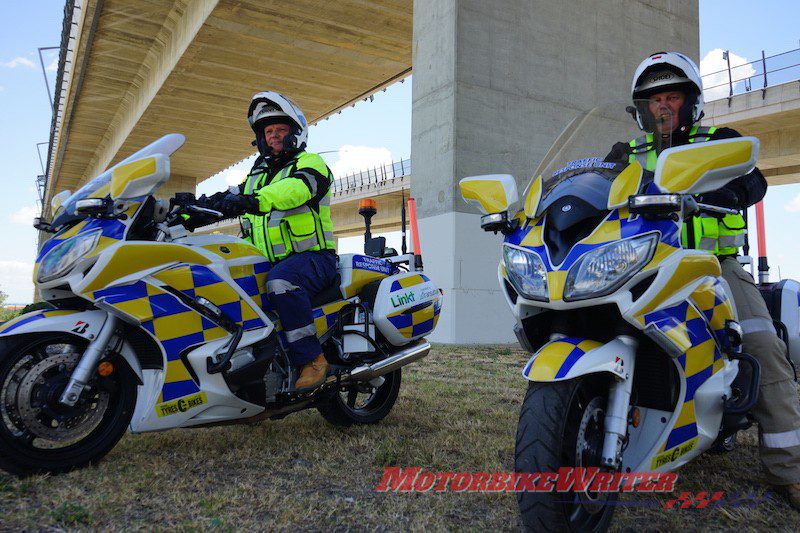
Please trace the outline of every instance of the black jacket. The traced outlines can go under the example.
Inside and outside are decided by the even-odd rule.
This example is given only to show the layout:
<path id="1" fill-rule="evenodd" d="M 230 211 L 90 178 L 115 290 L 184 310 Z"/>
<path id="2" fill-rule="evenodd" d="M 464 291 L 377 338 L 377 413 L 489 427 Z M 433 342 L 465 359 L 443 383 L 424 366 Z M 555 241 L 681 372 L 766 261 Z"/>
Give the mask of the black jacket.
<path id="1" fill-rule="evenodd" d="M 763 175 L 757 167 L 749 173 L 733 180 L 724 187 L 736 196 L 735 208 L 741 211 L 757 203 L 764 197 L 767 187 L 767 183 Z M 604 161 L 627 163 L 631 150 L 630 144 L 619 142 L 614 145 Z M 716 129 L 709 140 L 715 140 L 742 137 L 736 130 L 724 127 Z M 672 146 L 680 146 L 688 143 L 688 130 L 673 135 Z"/>

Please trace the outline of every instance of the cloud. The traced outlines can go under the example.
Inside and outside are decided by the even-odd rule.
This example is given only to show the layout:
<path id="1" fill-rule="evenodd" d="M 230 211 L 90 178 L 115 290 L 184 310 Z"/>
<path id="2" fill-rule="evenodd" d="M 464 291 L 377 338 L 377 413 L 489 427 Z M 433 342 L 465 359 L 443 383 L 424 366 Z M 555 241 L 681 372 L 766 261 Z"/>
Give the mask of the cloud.
<path id="1" fill-rule="evenodd" d="M 791 201 L 784 205 L 784 209 L 789 212 L 795 213 L 796 212 L 800 212 L 800 194 L 797 194 Z"/>
<path id="2" fill-rule="evenodd" d="M 253 156 L 241 161 L 225 170 L 219 173 L 224 180 L 225 186 L 235 186 L 239 185 L 245 181 L 246 177 L 252 166 L 256 156 Z"/>
<path id="3" fill-rule="evenodd" d="M 720 99 L 728 96 L 730 91 L 729 83 L 728 64 L 727 60 L 723 58 L 723 49 L 717 48 L 708 52 L 702 59 L 700 63 L 700 70 L 703 80 L 705 101 Z M 733 52 L 729 52 L 731 71 L 731 76 L 734 81 L 733 85 L 734 93 L 740 92 L 744 85 L 744 79 L 755 75 L 756 71 L 746 58 L 737 55 Z"/>
<path id="4" fill-rule="evenodd" d="M 331 169 L 334 175 L 337 179 L 353 173 L 392 163 L 392 155 L 390 150 L 385 147 L 374 147 L 350 145 L 344 145 L 339 148 L 338 154 L 339 159 L 331 165 Z"/>
<path id="5" fill-rule="evenodd" d="M 10 61 L 4 62 L 0 62 L 0 66 L 11 68 L 15 68 L 19 66 L 23 66 L 31 69 L 35 68 L 35 64 L 30 60 L 24 57 L 19 56 L 15 58 Z"/>
<path id="6" fill-rule="evenodd" d="M 26 226 L 31 226 L 35 217 L 40 216 L 40 207 L 33 205 L 35 206 L 24 206 L 18 210 L 10 214 L 9 217 L 10 221 L 14 224 Z"/>
<path id="7" fill-rule="evenodd" d="M 28 303 L 32 302 L 34 293 L 34 288 L 32 280 L 33 263 L 18 261 L 0 261 L 0 290 L 8 294 L 7 303 Z"/>
<path id="8" fill-rule="evenodd" d="M 56 72 L 58 68 L 58 57 L 55 57 L 51 62 L 51 63 L 46 66 L 45 70 L 49 72 Z"/>
<path id="9" fill-rule="evenodd" d="M 5 87 L 1 85 L 0 86 L 0 92 L 1 92 L 5 91 Z"/>

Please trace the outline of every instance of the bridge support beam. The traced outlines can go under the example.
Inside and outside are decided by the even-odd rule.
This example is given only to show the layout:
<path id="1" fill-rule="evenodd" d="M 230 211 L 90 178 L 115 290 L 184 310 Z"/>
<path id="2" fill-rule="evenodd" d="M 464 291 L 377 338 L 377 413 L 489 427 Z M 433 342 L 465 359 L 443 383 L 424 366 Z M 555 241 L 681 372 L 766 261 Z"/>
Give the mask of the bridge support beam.
<path id="1" fill-rule="evenodd" d="M 680 50 L 697 59 L 699 46 L 698 0 L 680 0 L 673 2 L 599 0 L 590 4 L 576 0 L 533 2 L 521 0 L 414 0 L 412 141 L 411 151 L 414 168 L 412 195 L 418 199 L 423 255 L 428 274 L 445 289 L 444 309 L 433 341 L 453 343 L 513 342 L 513 318 L 500 292 L 497 277 L 501 238 L 481 232 L 478 217 L 461 201 L 456 184 L 464 176 L 489 173 L 514 173 L 521 190 L 556 136 L 578 112 L 629 95 L 630 78 L 638 62 L 648 53 L 661 50 Z"/>

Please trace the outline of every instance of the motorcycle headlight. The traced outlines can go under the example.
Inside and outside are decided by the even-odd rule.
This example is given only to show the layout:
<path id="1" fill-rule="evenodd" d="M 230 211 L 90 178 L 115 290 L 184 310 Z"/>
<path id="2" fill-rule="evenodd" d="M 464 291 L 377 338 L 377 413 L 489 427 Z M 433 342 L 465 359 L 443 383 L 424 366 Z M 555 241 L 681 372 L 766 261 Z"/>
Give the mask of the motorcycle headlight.
<path id="1" fill-rule="evenodd" d="M 77 261 L 93 250 L 96 246 L 102 232 L 99 228 L 98 230 L 75 236 L 57 245 L 46 254 L 41 263 L 37 277 L 37 282 L 41 283 L 46 282 L 61 276 L 71 269 Z"/>
<path id="2" fill-rule="evenodd" d="M 548 301 L 547 273 L 542 260 L 537 253 L 506 245 L 503 250 L 506 272 L 513 287 L 520 295 L 527 299 L 544 301 Z"/>
<path id="3" fill-rule="evenodd" d="M 657 232 L 646 235 L 619 241 L 600 247 L 587 253 L 582 257 L 569 269 L 565 285 L 564 300 L 576 300 L 607 295 L 615 290 L 634 275 L 651 260 L 659 240 Z"/>

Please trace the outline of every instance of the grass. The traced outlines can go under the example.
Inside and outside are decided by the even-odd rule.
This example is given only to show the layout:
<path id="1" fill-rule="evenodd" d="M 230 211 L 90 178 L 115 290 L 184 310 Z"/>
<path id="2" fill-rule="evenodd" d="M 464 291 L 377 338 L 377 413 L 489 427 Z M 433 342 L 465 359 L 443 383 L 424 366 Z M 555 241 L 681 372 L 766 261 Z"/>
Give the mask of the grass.
<path id="1" fill-rule="evenodd" d="M 343 429 L 329 425 L 314 410 L 291 415 L 284 419 L 251 425 L 127 435 L 99 465 L 56 477 L 42 476 L 20 480 L 0 473 L 0 530 L 124 529 L 237 530 L 266 528 L 403 531 L 442 530 L 519 530 L 516 502 L 513 494 L 465 493 L 375 493 L 384 466 L 415 466 L 444 471 L 508 471 L 513 469 L 514 439 L 519 408 L 526 385 L 519 373 L 526 355 L 514 347 L 435 347 L 428 358 L 406 369 L 401 395 L 392 413 L 381 424 Z M 800 516 L 779 497 L 765 494 L 768 489 L 760 480 L 755 431 L 740 436 L 740 444 L 732 454 L 704 456 L 680 471 L 675 496 L 682 491 L 718 490 L 761 497 L 765 501 L 749 506 L 708 509 L 665 509 L 644 507 L 654 496 L 624 495 L 611 528 L 618 531 L 705 530 L 798 531 Z M 662 504 L 668 497 L 655 497 Z"/>

